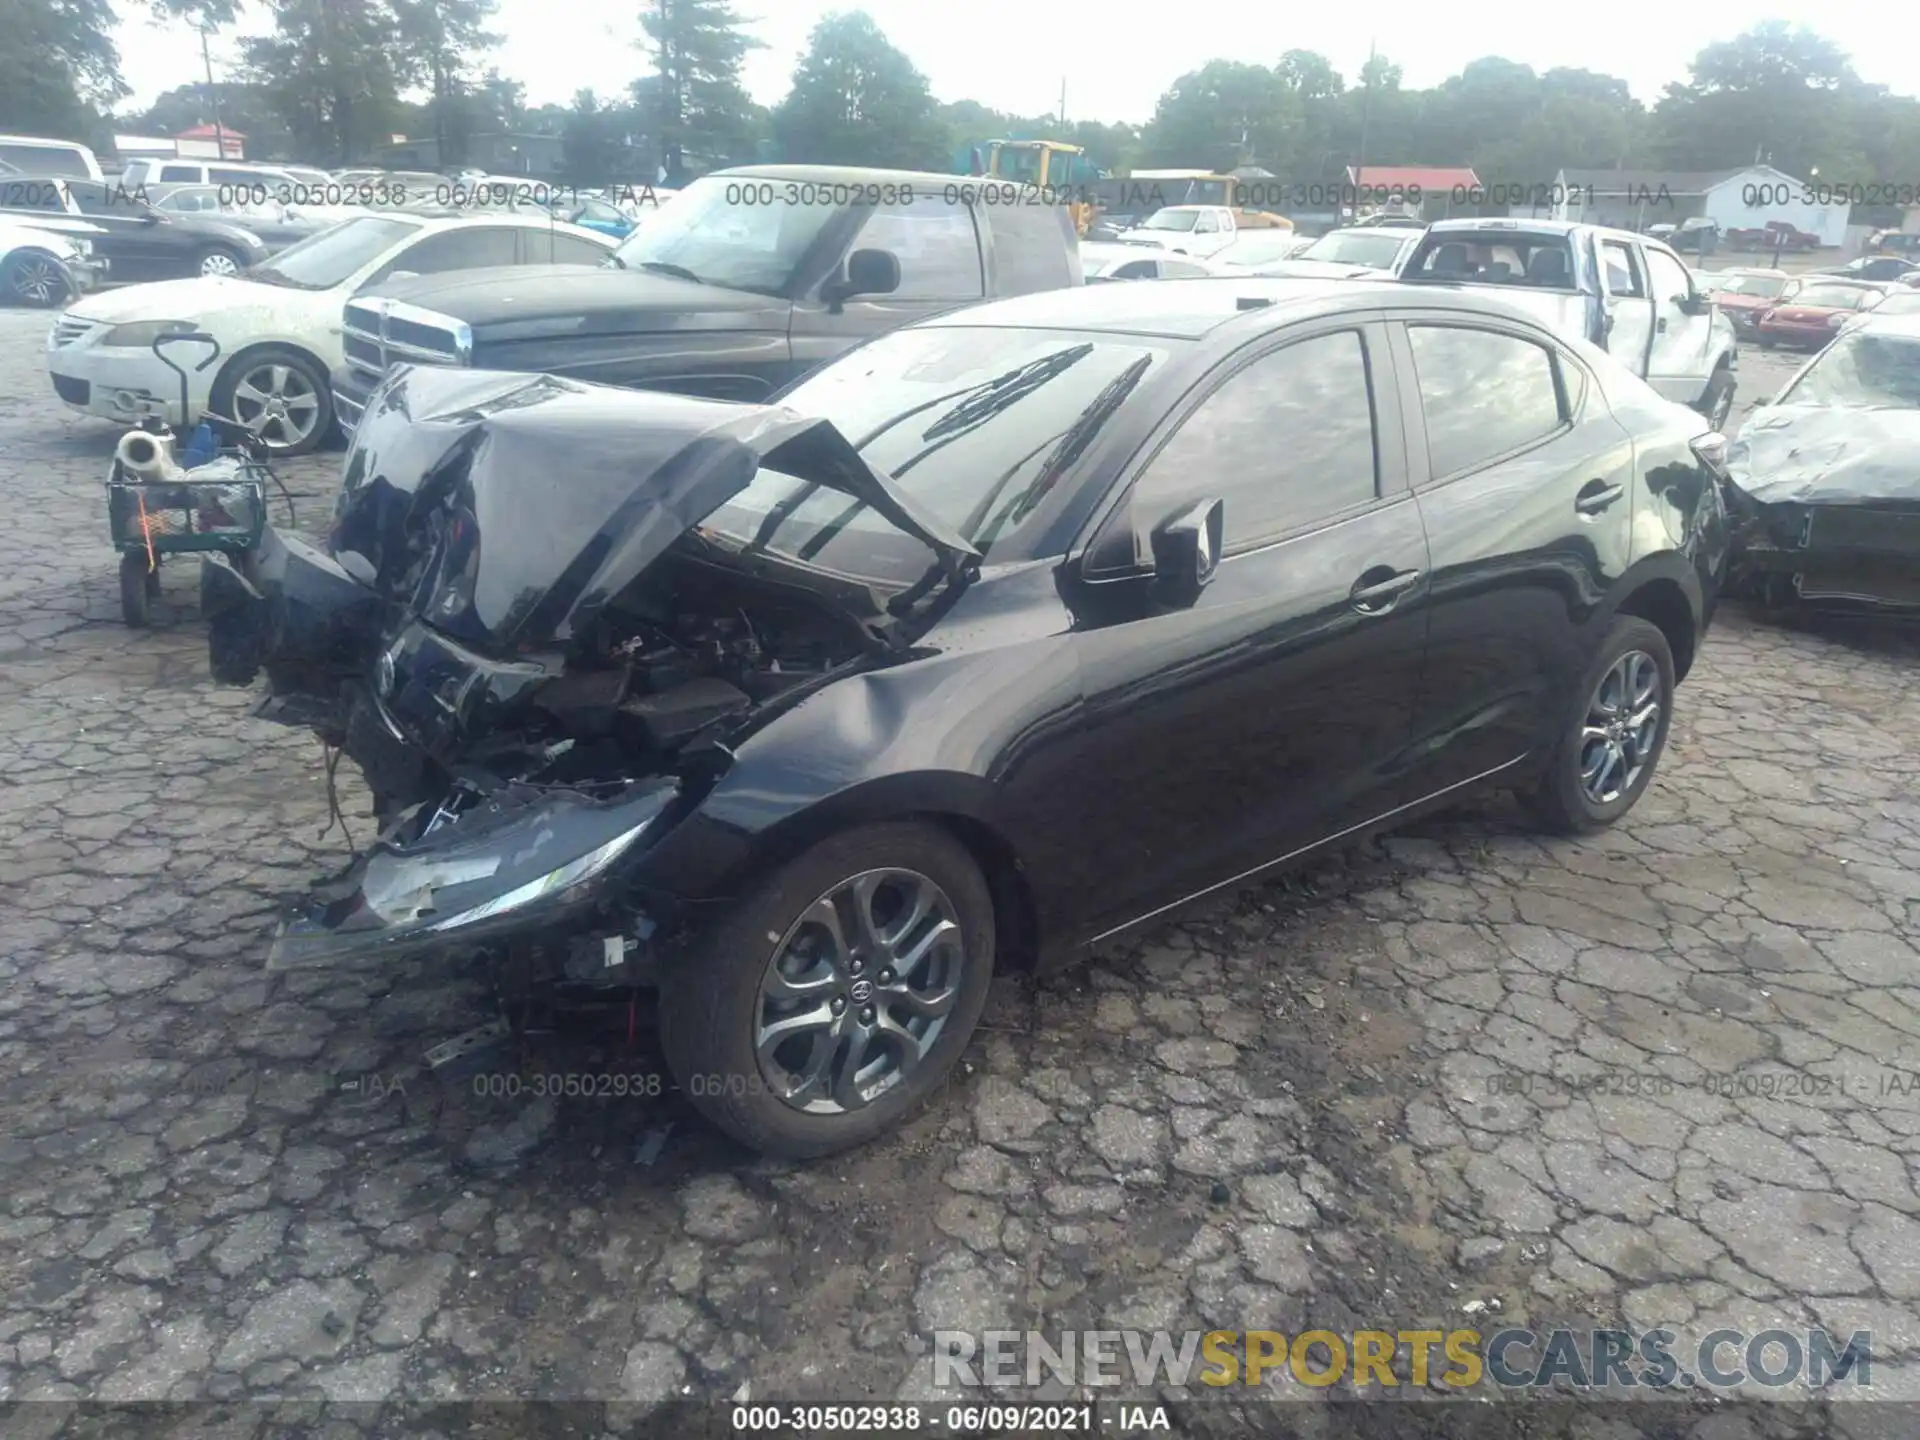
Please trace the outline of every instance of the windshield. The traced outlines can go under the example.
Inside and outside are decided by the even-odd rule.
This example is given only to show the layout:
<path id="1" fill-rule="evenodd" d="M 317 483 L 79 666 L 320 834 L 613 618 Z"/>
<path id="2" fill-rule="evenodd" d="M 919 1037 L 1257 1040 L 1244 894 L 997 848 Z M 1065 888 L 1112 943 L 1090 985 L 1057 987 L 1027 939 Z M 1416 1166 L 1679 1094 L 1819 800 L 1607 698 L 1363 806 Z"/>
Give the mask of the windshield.
<path id="1" fill-rule="evenodd" d="M 613 253 L 626 269 L 661 268 L 717 286 L 770 295 L 784 294 L 800 264 L 825 227 L 841 210 L 834 205 L 821 203 L 815 188 L 739 175 L 701 178 L 649 215 L 647 222 Z"/>
<path id="2" fill-rule="evenodd" d="M 1358 231 L 1334 231 L 1318 239 L 1295 258 L 1354 265 L 1377 269 L 1391 269 L 1396 262 L 1407 238 L 1404 234 Z"/>
<path id="3" fill-rule="evenodd" d="M 1166 209 L 1158 212 L 1149 218 L 1141 228 L 1153 230 L 1180 231 L 1193 231 L 1199 216 L 1199 211 Z"/>
<path id="4" fill-rule="evenodd" d="M 1145 375 L 1171 355 L 1175 341 L 1061 332 L 956 327 L 903 330 L 884 336 L 802 382 L 782 399 L 793 409 L 830 420 L 874 467 L 991 559 L 992 546 L 1020 533 L 1021 525 Z M 801 483 L 776 471 L 762 471 L 753 484 L 710 517 L 711 527 L 822 568 L 883 583 L 910 584 L 926 572 L 927 551 L 846 495 Z"/>
<path id="5" fill-rule="evenodd" d="M 1883 409 L 1920 409 L 1920 337 L 1879 335 L 1869 332 L 1840 338 L 1828 347 L 1775 404 Z"/>
<path id="6" fill-rule="evenodd" d="M 358 216 L 296 243 L 253 269 L 247 275 L 304 289 L 329 289 L 342 283 L 421 227 L 417 223 L 389 216 Z"/>
<path id="7" fill-rule="evenodd" d="M 1792 303 L 1797 306 L 1805 307 L 1839 309 L 1856 309 L 1874 292 L 1855 287 L 1827 285 L 1810 285 L 1793 297 Z"/>
<path id="8" fill-rule="evenodd" d="M 1727 275 L 1713 280 L 1713 293 L 1743 295 L 1765 298 L 1773 298 L 1782 294 L 1788 282 L 1785 277 L 1777 277 L 1750 275 Z"/>

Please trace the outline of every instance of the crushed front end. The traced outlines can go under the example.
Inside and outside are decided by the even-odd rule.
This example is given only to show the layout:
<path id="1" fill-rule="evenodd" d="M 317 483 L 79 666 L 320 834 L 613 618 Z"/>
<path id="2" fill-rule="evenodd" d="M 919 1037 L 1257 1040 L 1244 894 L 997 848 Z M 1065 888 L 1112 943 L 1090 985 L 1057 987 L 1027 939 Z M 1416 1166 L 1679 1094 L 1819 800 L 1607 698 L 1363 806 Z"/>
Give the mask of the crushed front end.
<path id="1" fill-rule="evenodd" d="M 863 464 L 833 427 L 785 411 L 590 386 L 546 377 L 428 369 L 397 372 L 371 399 L 348 455 L 332 530 L 325 547 L 270 530 L 251 578 L 215 558 L 202 568 L 211 673 L 225 684 L 268 680 L 261 716 L 311 729 L 361 770 L 372 792 L 381 836 L 341 877 L 316 889 L 275 940 L 271 968 L 530 945 L 551 957 L 556 977 L 623 984 L 642 974 L 655 917 L 641 912 L 636 867 L 731 763 L 731 744 L 825 684 L 904 652 L 908 627 L 883 597 L 709 531 L 700 523 L 770 467 L 810 485 L 838 489 L 931 547 L 948 570 L 968 557 Z"/>
<path id="2" fill-rule="evenodd" d="M 1728 499 L 1736 546 L 1731 582 L 1735 589 L 1775 605 L 1801 603 L 1839 610 L 1920 616 L 1920 428 L 1915 411 L 1790 407 L 1760 412 L 1730 449 Z"/>

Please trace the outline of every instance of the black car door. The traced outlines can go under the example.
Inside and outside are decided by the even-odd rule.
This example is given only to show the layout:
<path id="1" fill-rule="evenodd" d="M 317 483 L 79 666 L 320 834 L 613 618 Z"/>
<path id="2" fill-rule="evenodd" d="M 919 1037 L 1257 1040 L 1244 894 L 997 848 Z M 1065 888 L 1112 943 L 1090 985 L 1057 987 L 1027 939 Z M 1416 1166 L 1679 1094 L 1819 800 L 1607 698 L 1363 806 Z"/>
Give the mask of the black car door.
<path id="1" fill-rule="evenodd" d="M 103 233 L 94 240 L 96 253 L 110 259 L 109 277 L 116 282 L 127 283 L 172 278 L 194 273 L 191 242 L 145 203 L 141 193 L 109 182 L 76 181 L 67 182 L 78 212 L 89 222 L 100 227 Z"/>
<path id="2" fill-rule="evenodd" d="M 1087 918 L 1095 935 L 1215 887 L 1393 809 L 1424 655 L 1426 545 L 1405 474 L 1398 397 L 1382 328 L 1349 320 L 1245 351 L 1213 372 L 1159 431 L 1121 507 L 1105 521 L 1087 550 L 1073 598 L 1085 707 L 1080 793 L 1088 883 L 1112 906 Z M 1146 609 L 1121 600 L 1129 581 L 1096 578 L 1140 564 L 1150 531 L 1186 506 L 1213 497 L 1225 504 L 1224 544 L 1214 576 L 1188 607 Z"/>
<path id="3" fill-rule="evenodd" d="M 1588 623 L 1629 564 L 1635 491 L 1633 443 L 1581 362 L 1534 330 L 1503 326 L 1498 320 L 1428 314 L 1391 327 L 1395 353 L 1403 357 L 1411 468 L 1433 562 L 1426 672 L 1415 726 L 1416 788 L 1428 794 L 1490 777 L 1551 738 L 1589 657 Z"/>

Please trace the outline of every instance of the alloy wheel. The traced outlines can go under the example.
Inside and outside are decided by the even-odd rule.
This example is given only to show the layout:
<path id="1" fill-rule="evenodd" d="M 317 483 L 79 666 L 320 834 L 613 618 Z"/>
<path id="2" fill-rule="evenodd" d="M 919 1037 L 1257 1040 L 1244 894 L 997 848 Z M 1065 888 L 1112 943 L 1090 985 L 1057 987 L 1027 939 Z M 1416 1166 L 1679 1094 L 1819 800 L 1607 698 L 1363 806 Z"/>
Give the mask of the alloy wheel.
<path id="1" fill-rule="evenodd" d="M 199 268 L 201 276 L 232 276 L 237 274 L 241 268 L 232 256 L 223 251 L 213 251 L 203 257 Z"/>
<path id="2" fill-rule="evenodd" d="M 14 260 L 11 287 L 16 297 L 29 304 L 42 307 L 52 305 L 62 297 L 67 287 L 65 281 L 52 261 L 36 255 L 23 255 Z"/>
<path id="3" fill-rule="evenodd" d="M 234 418 L 258 435 L 269 448 L 283 448 L 301 444 L 313 434 L 320 417 L 320 398 L 308 377 L 297 368 L 280 362 L 256 366 L 241 376 L 234 390 Z"/>
<path id="4" fill-rule="evenodd" d="M 754 1047 L 763 1080 L 787 1105 L 812 1114 L 840 1114 L 861 1109 L 905 1080 L 931 1051 L 959 997 L 969 956 L 952 901 L 934 881 L 914 870 L 880 869 L 854 876 L 815 900 L 780 940 L 761 982 Z"/>
<path id="5" fill-rule="evenodd" d="M 1579 778 L 1584 797 L 1595 807 L 1610 805 L 1632 789 L 1650 761 L 1659 736 L 1662 713 L 1661 672 L 1655 659 L 1644 651 L 1630 650 L 1620 656 L 1606 671 L 1589 702 L 1579 749 Z"/>

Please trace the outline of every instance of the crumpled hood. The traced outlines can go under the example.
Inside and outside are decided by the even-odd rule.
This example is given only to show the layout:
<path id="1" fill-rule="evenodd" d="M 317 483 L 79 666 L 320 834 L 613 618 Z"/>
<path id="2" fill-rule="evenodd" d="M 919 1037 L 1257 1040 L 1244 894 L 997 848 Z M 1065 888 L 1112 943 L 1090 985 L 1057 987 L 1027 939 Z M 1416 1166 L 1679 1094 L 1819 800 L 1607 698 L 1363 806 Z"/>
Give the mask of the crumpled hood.
<path id="1" fill-rule="evenodd" d="M 1728 464 L 1734 483 L 1744 494 L 1760 504 L 1872 504 L 1893 500 L 1920 504 L 1920 409 L 1848 409 L 1789 405 L 1762 408 L 1748 420 L 1728 450 Z"/>
<path id="2" fill-rule="evenodd" d="M 449 368 L 398 367 L 370 398 L 347 457 L 330 548 L 343 567 L 456 640 L 497 656 L 568 641 L 686 532 L 749 485 L 762 466 L 842 491 L 928 545 L 952 574 L 979 558 L 976 551 L 864 462 L 833 424 L 778 406 L 748 405 L 595 385 L 564 378 Z"/>

